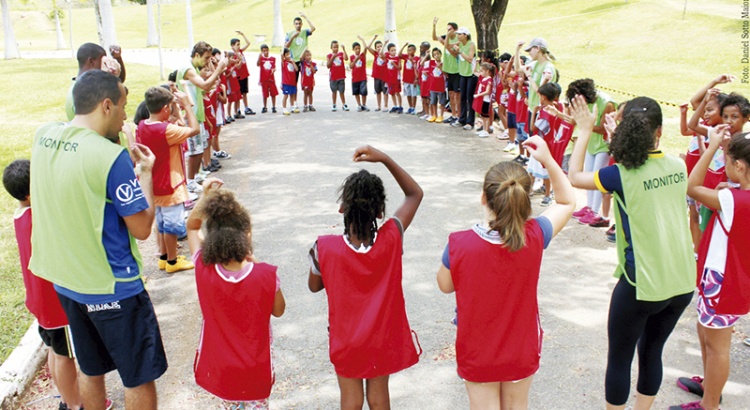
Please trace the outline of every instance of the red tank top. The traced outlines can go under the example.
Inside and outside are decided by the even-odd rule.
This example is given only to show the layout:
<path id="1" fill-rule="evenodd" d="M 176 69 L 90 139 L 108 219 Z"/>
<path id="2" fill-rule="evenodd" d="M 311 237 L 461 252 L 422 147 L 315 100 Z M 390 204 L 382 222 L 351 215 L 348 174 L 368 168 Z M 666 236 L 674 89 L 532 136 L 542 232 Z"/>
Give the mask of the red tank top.
<path id="1" fill-rule="evenodd" d="M 379 229 L 374 244 L 367 253 L 359 253 L 350 248 L 345 238 L 340 235 L 319 236 L 317 243 L 320 267 L 329 305 L 329 354 L 337 374 L 347 378 L 360 378 L 367 379 L 392 374 L 407 368 L 417 363 L 418 357 L 406 315 L 402 286 L 402 238 L 396 223 L 392 218 Z"/>
<path id="2" fill-rule="evenodd" d="M 68 325 L 68 321 L 52 283 L 34 275 L 27 267 L 31 256 L 31 242 L 32 220 L 31 208 L 27 208 L 18 212 L 14 219 L 15 232 L 18 246 L 21 266 L 26 293 L 25 305 L 35 317 L 42 328 L 49 329 L 55 329 Z"/>
<path id="3" fill-rule="evenodd" d="M 719 217 L 718 212 L 714 212 L 702 237 L 699 250 L 697 285 L 702 294 L 700 281 L 711 241 L 714 225 L 718 223 L 728 236 L 726 265 L 719 300 L 715 309 L 717 314 L 745 315 L 750 312 L 750 260 L 746 253 L 750 246 L 750 219 L 745 216 L 750 214 L 750 191 L 735 189 L 731 189 L 734 200 L 734 216 L 730 231 L 727 232 Z"/>
<path id="4" fill-rule="evenodd" d="M 525 225 L 525 247 L 518 251 L 511 252 L 501 245 L 488 242 L 471 229 L 450 234 L 449 243 L 450 270 L 456 293 L 458 322 L 456 349 L 459 377 L 472 382 L 503 382 L 520 380 L 532 375 L 538 370 L 542 344 L 542 331 L 539 319 L 537 296 L 537 288 L 544 244 L 543 233 L 536 220 L 528 220 Z"/>
<path id="5" fill-rule="evenodd" d="M 169 145 L 166 138 L 166 129 L 169 123 L 165 121 L 163 122 L 148 123 L 147 121 L 141 121 L 137 129 L 138 141 L 143 144 L 149 147 L 154 154 L 155 160 L 152 171 L 152 176 L 153 192 L 155 196 L 161 196 L 173 194 L 175 190 L 171 183 L 170 166 Z"/>
<path id="6" fill-rule="evenodd" d="M 561 167 L 565 151 L 572 137 L 573 131 L 575 126 L 566 121 L 559 119 L 557 122 L 553 140 L 549 145 L 550 151 L 552 156 Z"/>
<path id="7" fill-rule="evenodd" d="M 262 400 L 269 397 L 274 380 L 270 347 L 270 320 L 276 293 L 276 267 L 265 263 L 255 263 L 247 275 L 236 280 L 228 279 L 218 272 L 216 265 L 204 265 L 201 251 L 195 256 L 195 274 L 198 297 L 203 317 L 200 341 L 194 364 L 195 379 L 197 384 L 209 392 L 224 400 L 235 401 Z"/>

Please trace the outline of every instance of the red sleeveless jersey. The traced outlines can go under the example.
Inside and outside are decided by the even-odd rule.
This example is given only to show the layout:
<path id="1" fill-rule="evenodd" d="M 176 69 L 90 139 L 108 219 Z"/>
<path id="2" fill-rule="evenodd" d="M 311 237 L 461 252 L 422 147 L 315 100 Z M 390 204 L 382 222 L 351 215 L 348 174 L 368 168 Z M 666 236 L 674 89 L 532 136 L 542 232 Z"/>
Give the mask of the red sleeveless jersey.
<path id="1" fill-rule="evenodd" d="M 537 296 L 537 288 L 544 243 L 542 229 L 535 220 L 528 220 L 525 226 L 525 247 L 512 253 L 502 245 L 488 242 L 471 229 L 450 234 L 449 239 L 450 272 L 456 290 L 458 323 L 456 349 L 459 377 L 472 382 L 504 382 L 520 380 L 532 375 L 538 370 L 542 344 L 542 331 L 539 319 Z"/>
<path id="2" fill-rule="evenodd" d="M 379 229 L 374 244 L 367 253 L 359 253 L 350 248 L 341 234 L 318 237 L 317 245 L 320 267 L 329 305 L 329 354 L 337 374 L 343 377 L 367 379 L 392 374 L 418 363 L 418 356 L 406 315 L 402 286 L 402 238 L 396 223 L 392 218 Z"/>
<path id="3" fill-rule="evenodd" d="M 274 380 L 270 347 L 270 320 L 276 293 L 276 266 L 256 262 L 248 274 L 235 280 L 227 278 L 219 272 L 216 265 L 204 265 L 201 251 L 195 256 L 195 273 L 198 297 L 203 317 L 200 344 L 197 350 L 194 366 L 196 384 L 220 398 L 230 401 L 245 401 L 269 398 Z"/>
<path id="4" fill-rule="evenodd" d="M 475 90 L 474 95 L 482 93 L 488 90 L 492 85 L 492 77 L 481 77 L 478 82 Z M 478 114 L 482 114 L 482 108 L 484 100 L 484 96 L 478 96 L 473 98 L 472 109 Z M 491 99 L 491 95 L 487 97 Z"/>
<path id="5" fill-rule="evenodd" d="M 575 126 L 568 122 L 562 119 L 558 119 L 554 133 L 554 137 L 549 146 L 551 155 L 561 167 L 565 151 L 572 137 Z"/>
<path id="6" fill-rule="evenodd" d="M 32 253 L 31 246 L 32 217 L 31 208 L 26 208 L 18 211 L 14 218 L 14 224 L 20 259 L 21 267 L 26 293 L 25 305 L 35 317 L 42 328 L 49 329 L 55 329 L 68 325 L 68 321 L 52 283 L 34 275 L 27 267 Z"/>
<path id="7" fill-rule="evenodd" d="M 169 153 L 170 147 L 166 138 L 166 130 L 169 123 L 165 121 L 150 123 L 144 120 L 138 125 L 137 132 L 138 141 L 148 147 L 154 153 L 155 159 L 152 171 L 153 189 L 154 196 L 161 196 L 173 194 L 175 190 L 172 186 L 170 171 L 170 157 Z"/>
<path id="8" fill-rule="evenodd" d="M 731 189 L 734 200 L 734 216 L 732 221 L 731 230 L 727 232 L 719 217 L 718 212 L 714 212 L 702 237 L 699 249 L 697 284 L 698 289 L 702 293 L 700 282 L 712 237 L 712 233 L 716 223 L 721 224 L 721 228 L 728 236 L 726 265 L 719 300 L 715 310 L 717 314 L 745 315 L 750 312 L 750 259 L 745 252 L 750 248 L 750 220 L 745 216 L 750 214 L 750 191 L 735 189 Z"/>

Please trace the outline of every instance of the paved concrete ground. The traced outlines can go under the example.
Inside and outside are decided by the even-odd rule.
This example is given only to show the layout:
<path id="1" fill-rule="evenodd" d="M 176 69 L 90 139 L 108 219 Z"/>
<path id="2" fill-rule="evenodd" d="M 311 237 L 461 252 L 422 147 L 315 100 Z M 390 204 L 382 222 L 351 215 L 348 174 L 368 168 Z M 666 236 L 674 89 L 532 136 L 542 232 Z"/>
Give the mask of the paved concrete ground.
<path id="1" fill-rule="evenodd" d="M 421 122 L 412 116 L 379 113 L 331 112 L 325 73 L 319 73 L 315 95 L 317 112 L 293 115 L 261 114 L 228 125 L 221 133 L 222 147 L 233 155 L 217 175 L 236 191 L 253 216 L 256 257 L 278 266 L 287 305 L 286 315 L 274 320 L 276 382 L 270 401 L 275 409 L 337 409 L 339 396 L 335 375 L 328 359 L 326 295 L 307 291 L 308 249 L 318 235 L 341 232 L 343 228 L 336 201 L 338 187 L 348 174 L 362 168 L 376 172 L 386 183 L 389 216 L 404 196 L 381 164 L 353 164 L 350 159 L 355 147 L 367 143 L 384 150 L 412 174 L 425 190 L 424 201 L 405 237 L 403 285 L 411 327 L 417 332 L 424 352 L 418 364 L 391 377 L 391 404 L 398 409 L 453 409 L 469 407 L 464 387 L 457 375 L 454 350 L 455 328 L 450 322 L 455 304 L 454 296 L 440 294 L 434 278 L 449 232 L 467 228 L 484 217 L 479 202 L 482 174 L 497 161 L 511 159 L 494 138 L 478 139 L 473 133 Z M 544 254 L 539 291 L 540 308 L 545 332 L 542 365 L 531 388 L 531 409 L 603 409 L 603 384 L 606 361 L 606 319 L 616 257 L 613 245 L 604 240 L 604 230 L 583 226 L 572 220 Z M 192 271 L 168 275 L 156 269 L 154 238 L 141 244 L 146 263 L 149 290 L 159 318 L 170 367 L 157 384 L 161 409 L 219 408 L 220 402 L 194 384 L 192 368 L 201 320 Z M 664 381 L 654 409 L 696 399 L 673 385 L 676 377 L 701 373 L 700 354 L 694 327 L 694 305 L 688 307 L 664 352 Z M 724 395 L 723 409 L 750 409 L 750 348 L 741 343 L 750 331 L 746 318 L 737 327 L 732 346 L 732 370 Z M 124 408 L 122 388 L 116 373 L 107 377 L 110 396 L 119 408 Z M 251 107 L 260 112 L 257 88 L 251 88 Z M 49 398 L 26 408 L 51 408 L 54 402 Z M 49 392 L 48 388 L 34 394 L 38 398 Z M 535 198 L 535 215 L 541 211 Z M 584 202 L 583 192 L 579 192 L 579 204 Z"/>

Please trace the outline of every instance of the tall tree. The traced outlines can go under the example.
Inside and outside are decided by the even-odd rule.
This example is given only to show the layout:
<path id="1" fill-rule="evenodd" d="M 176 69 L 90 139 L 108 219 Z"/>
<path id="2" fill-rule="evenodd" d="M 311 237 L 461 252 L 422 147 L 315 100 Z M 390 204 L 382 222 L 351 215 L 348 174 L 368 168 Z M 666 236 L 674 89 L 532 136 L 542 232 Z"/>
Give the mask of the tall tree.
<path id="1" fill-rule="evenodd" d="M 108 50 L 110 46 L 117 43 L 111 0 L 94 0 L 94 6 L 98 32 L 100 43 L 105 50 Z"/>
<path id="2" fill-rule="evenodd" d="M 186 0 L 186 16 L 188 36 L 188 49 L 192 49 L 195 43 L 194 38 L 192 21 L 191 0 Z"/>
<path id="3" fill-rule="evenodd" d="M 281 11 L 281 0 L 274 0 L 273 9 L 274 16 L 273 19 L 273 33 L 271 45 L 275 47 L 280 47 L 284 45 L 285 41 L 285 34 L 283 28 L 282 16 Z"/>
<path id="4" fill-rule="evenodd" d="M 478 50 L 488 50 L 497 52 L 499 44 L 498 37 L 499 30 L 506 12 L 509 0 L 471 0 L 471 5 L 472 13 L 474 17 L 476 30 L 476 39 Z"/>
<path id="5" fill-rule="evenodd" d="M 148 26 L 147 37 L 147 47 L 154 46 L 158 46 L 158 34 L 156 28 L 155 20 L 154 16 L 153 7 L 154 3 L 159 0 L 147 0 L 147 22 Z"/>
<path id="6" fill-rule="evenodd" d="M 395 8 L 393 0 L 386 0 L 385 23 L 385 33 L 384 40 L 386 47 L 388 43 L 393 43 L 399 46 L 398 38 L 397 34 L 395 12 Z"/>
<path id="7" fill-rule="evenodd" d="M 57 43 L 57 48 L 58 50 L 66 48 L 66 46 L 61 27 L 60 19 L 64 17 L 64 15 L 61 8 L 58 7 L 56 0 L 52 0 L 52 5 L 53 9 L 50 16 L 54 20 L 55 24 Z"/>
<path id="8" fill-rule="evenodd" d="M 2 19 L 4 31 L 5 45 L 5 59 L 11 59 L 20 58 L 20 56 L 12 25 L 12 21 L 7 0 L 0 0 L 0 2 L 2 9 Z"/>

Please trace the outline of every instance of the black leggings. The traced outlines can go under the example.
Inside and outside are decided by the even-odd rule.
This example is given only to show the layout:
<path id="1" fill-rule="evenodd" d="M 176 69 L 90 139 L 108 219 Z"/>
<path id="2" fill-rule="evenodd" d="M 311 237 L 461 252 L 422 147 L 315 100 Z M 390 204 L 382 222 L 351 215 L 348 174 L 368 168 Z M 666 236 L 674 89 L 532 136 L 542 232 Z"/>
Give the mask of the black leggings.
<path id="1" fill-rule="evenodd" d="M 460 101 L 461 111 L 459 121 L 462 125 L 469 125 L 473 127 L 475 122 L 475 113 L 472 108 L 473 100 L 473 96 L 476 90 L 477 81 L 478 81 L 477 77 L 473 75 L 469 77 L 460 76 Z"/>
<path id="2" fill-rule="evenodd" d="M 638 352 L 638 373 L 637 390 L 641 395 L 655 396 L 658 392 L 663 376 L 662 359 L 663 347 L 681 315 L 692 299 L 693 292 L 657 302 L 636 301 L 636 290 L 622 275 L 612 293 L 608 321 L 608 360 L 605 383 L 606 401 L 612 405 L 625 405 L 630 394 L 631 366 L 637 344 Z"/>

